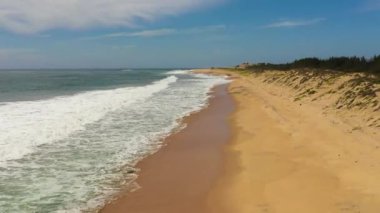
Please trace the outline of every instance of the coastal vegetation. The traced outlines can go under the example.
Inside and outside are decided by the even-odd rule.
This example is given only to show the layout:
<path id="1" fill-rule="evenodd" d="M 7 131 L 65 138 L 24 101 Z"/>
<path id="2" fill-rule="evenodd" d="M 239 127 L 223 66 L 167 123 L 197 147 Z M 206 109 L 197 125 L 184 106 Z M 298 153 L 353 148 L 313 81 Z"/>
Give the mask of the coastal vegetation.
<path id="1" fill-rule="evenodd" d="M 328 109 L 334 111 L 333 115 L 342 114 L 350 114 L 350 117 L 354 117 L 358 123 L 355 123 L 356 126 L 363 126 L 376 129 L 380 127 L 380 118 L 378 113 L 380 112 L 380 54 L 371 58 L 359 57 L 332 57 L 327 59 L 311 58 L 305 58 L 282 64 L 264 63 L 253 64 L 247 63 L 240 64 L 234 68 L 226 69 L 238 73 L 243 76 L 249 76 L 262 82 L 267 85 L 291 90 L 293 95 L 288 98 L 301 105 L 312 103 L 322 103 L 324 109 Z M 347 115 L 342 115 L 342 117 L 347 117 Z"/>
<path id="2" fill-rule="evenodd" d="M 348 72 L 363 72 L 376 74 L 380 74 L 380 55 L 376 55 L 376 56 L 369 58 L 353 56 L 355 57 L 331 57 L 327 59 L 322 59 L 314 57 L 308 58 L 299 59 L 289 63 L 278 64 L 268 63 L 249 64 L 247 63 L 237 66 L 238 68 L 242 66 L 246 69 L 251 70 L 285 70 L 283 71 L 298 69 L 311 69 L 328 70 Z"/>

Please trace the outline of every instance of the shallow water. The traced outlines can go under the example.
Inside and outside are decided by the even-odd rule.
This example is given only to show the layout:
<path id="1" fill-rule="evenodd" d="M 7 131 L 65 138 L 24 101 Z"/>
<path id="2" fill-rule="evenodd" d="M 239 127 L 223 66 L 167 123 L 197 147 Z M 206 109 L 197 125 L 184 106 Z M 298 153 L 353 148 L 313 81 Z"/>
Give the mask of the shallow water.
<path id="1" fill-rule="evenodd" d="M 227 82 L 221 78 L 191 74 L 186 71 L 152 70 L 40 70 L 25 71 L 0 71 L 1 84 L 0 89 L 0 168 L 0 212 L 75 212 L 88 209 L 95 209 L 120 190 L 133 175 L 128 174 L 129 170 L 138 160 L 160 148 L 160 139 L 179 126 L 178 119 L 204 106 L 207 102 L 209 88 L 217 84 Z"/>

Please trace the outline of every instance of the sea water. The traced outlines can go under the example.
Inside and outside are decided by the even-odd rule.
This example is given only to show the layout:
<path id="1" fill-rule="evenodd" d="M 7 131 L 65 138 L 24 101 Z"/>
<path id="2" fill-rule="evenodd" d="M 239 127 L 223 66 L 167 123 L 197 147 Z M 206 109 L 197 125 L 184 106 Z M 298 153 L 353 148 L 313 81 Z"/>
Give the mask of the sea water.
<path id="1" fill-rule="evenodd" d="M 193 74 L 186 70 L 150 69 L 114 69 L 110 70 L 0 70 L 0 212 L 71 212 L 94 211 L 101 206 L 134 180 L 135 175 L 130 172 L 137 161 L 159 149 L 162 139 L 180 126 L 179 120 L 190 113 L 199 110 L 207 104 L 210 88 L 218 84 L 226 83 L 225 78 Z"/>

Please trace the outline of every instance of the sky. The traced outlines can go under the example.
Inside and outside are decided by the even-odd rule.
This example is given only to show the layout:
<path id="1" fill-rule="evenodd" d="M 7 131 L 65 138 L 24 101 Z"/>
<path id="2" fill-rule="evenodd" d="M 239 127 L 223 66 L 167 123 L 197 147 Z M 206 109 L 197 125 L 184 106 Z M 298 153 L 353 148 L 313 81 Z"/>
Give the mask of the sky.
<path id="1" fill-rule="evenodd" d="M 119 68 L 123 67 L 138 68 L 165 68 L 227 66 L 233 66 L 242 62 L 267 62 L 278 63 L 291 61 L 300 57 L 361 56 L 369 57 L 380 53 L 380 0 L 166 0 L 14 0 L 0 0 L 0 68 Z"/>

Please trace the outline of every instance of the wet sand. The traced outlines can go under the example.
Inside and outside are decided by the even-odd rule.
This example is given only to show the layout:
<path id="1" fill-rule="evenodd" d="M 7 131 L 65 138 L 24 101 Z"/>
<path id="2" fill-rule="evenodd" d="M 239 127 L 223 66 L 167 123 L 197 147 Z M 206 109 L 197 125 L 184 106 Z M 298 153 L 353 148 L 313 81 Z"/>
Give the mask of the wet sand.
<path id="1" fill-rule="evenodd" d="M 354 113 L 356 111 L 340 109 L 339 113 L 326 107 L 325 102 L 311 101 L 306 100 L 302 102 L 294 101 L 295 92 L 284 85 L 269 84 L 265 76 L 255 76 L 245 73 L 241 74 L 225 70 L 200 70 L 199 72 L 217 75 L 229 75 L 233 81 L 229 86 L 218 87 L 214 93 L 216 97 L 211 100 L 210 107 L 185 119 L 188 127 L 182 131 L 169 137 L 166 142 L 169 145 L 139 164 L 141 172 L 138 182 L 143 188 L 135 192 L 128 194 L 105 208 L 102 212 L 161 213 L 317 213 L 325 212 L 336 213 L 378 213 L 380 209 L 380 150 L 378 128 L 372 133 L 364 127 L 356 128 L 345 121 L 351 117 L 339 117 L 346 112 Z M 379 117 L 379 111 L 366 112 L 367 116 Z M 338 86 L 336 81 L 329 86 Z M 332 98 L 337 93 L 327 97 Z"/>
<path id="2" fill-rule="evenodd" d="M 136 213 L 198 213 L 207 212 L 207 200 L 208 194 L 216 182 L 217 178 L 221 175 L 224 168 L 224 149 L 226 144 L 230 139 L 231 133 L 228 118 L 234 109 L 234 102 L 228 91 L 228 85 L 221 85 L 216 87 L 212 91 L 212 97 L 207 108 L 185 118 L 183 122 L 188 125 L 184 129 L 166 138 L 164 142 L 165 146 L 161 148 L 158 152 L 150 156 L 138 163 L 137 167 L 141 169 L 137 182 L 142 188 L 134 192 L 125 193 L 118 199 L 103 208 L 100 213 L 123 213 L 127 212 Z"/>

